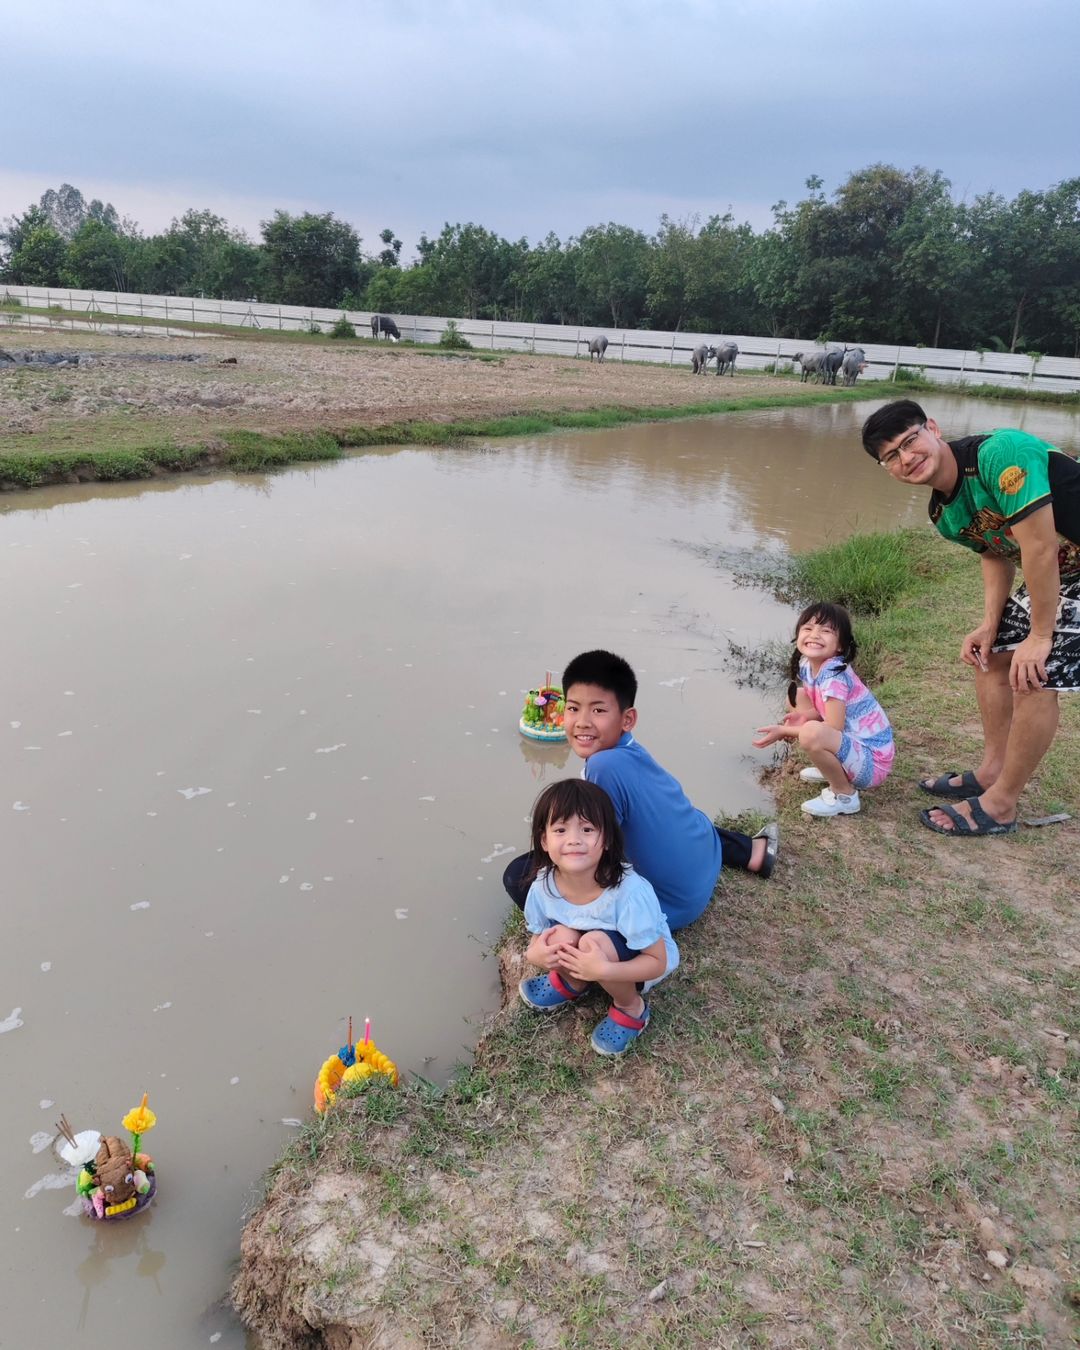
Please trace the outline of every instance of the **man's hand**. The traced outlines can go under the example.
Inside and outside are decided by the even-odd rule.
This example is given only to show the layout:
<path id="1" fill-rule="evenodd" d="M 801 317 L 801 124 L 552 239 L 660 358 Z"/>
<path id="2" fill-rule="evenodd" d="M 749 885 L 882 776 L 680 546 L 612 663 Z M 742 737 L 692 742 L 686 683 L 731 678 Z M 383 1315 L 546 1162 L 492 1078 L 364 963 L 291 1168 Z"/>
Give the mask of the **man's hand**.
<path id="1" fill-rule="evenodd" d="M 1047 680 L 1046 661 L 1052 647 L 1052 638 L 1030 635 L 1013 650 L 1009 674 L 1010 685 L 1014 692 L 1022 693 L 1038 691 L 1043 688 Z"/>
<path id="2" fill-rule="evenodd" d="M 988 659 L 996 633 L 996 625 L 983 624 L 963 637 L 959 658 L 966 664 L 985 672 L 988 668 Z"/>

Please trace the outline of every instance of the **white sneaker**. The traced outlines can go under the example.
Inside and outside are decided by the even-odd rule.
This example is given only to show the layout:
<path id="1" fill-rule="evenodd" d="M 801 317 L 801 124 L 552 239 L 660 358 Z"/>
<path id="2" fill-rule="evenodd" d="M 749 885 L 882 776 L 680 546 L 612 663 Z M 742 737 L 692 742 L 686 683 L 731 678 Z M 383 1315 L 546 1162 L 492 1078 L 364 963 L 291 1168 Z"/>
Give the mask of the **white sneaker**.
<path id="1" fill-rule="evenodd" d="M 802 803 L 801 810 L 815 817 L 828 817 L 859 813 L 861 806 L 858 791 L 853 791 L 848 795 L 843 796 L 836 794 L 826 786 L 818 797 Z"/>
<path id="2" fill-rule="evenodd" d="M 827 782 L 827 779 L 820 769 L 813 765 L 810 765 L 803 768 L 799 773 L 799 777 L 802 781 L 809 782 Z"/>

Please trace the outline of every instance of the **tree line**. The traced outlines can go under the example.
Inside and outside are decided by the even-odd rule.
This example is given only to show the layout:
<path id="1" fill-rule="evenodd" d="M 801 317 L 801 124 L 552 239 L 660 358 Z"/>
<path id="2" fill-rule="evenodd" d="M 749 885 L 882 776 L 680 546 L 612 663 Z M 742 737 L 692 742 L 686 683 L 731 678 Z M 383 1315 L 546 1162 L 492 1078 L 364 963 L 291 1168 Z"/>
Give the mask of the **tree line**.
<path id="1" fill-rule="evenodd" d="M 609 221 L 562 241 L 552 233 L 536 244 L 507 240 L 477 224 L 446 224 L 434 239 L 422 233 L 412 263 L 402 265 L 402 242 L 390 228 L 380 232 L 378 249 L 367 252 L 354 228 L 332 214 L 275 212 L 256 243 L 210 210 L 188 210 L 160 234 L 146 235 L 115 209 L 64 183 L 0 229 L 0 283 L 258 300 L 272 303 L 603 327 L 765 334 L 822 341 L 846 340 L 1080 356 L 1080 178 L 1067 179 L 1042 191 L 1024 190 L 1011 200 L 991 191 L 968 202 L 954 200 L 948 180 L 939 172 L 878 164 L 857 170 L 828 198 L 819 177 L 808 178 L 803 200 L 773 206 L 771 226 L 760 232 L 726 214 L 677 221 L 663 215 L 654 234 Z"/>

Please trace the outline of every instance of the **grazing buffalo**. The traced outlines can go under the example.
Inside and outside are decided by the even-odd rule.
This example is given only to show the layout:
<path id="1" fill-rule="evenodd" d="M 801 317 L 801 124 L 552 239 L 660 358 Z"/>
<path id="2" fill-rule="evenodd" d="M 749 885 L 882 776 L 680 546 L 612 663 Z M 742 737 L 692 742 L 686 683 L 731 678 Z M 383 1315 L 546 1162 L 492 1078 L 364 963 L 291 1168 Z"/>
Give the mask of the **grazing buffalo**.
<path id="1" fill-rule="evenodd" d="M 702 374 L 706 372 L 706 368 L 715 353 L 712 347 L 701 344 L 692 351 L 691 360 L 693 374 Z"/>
<path id="2" fill-rule="evenodd" d="M 841 367 L 844 357 L 844 350 L 833 349 L 826 352 L 823 357 L 820 369 L 823 384 L 835 385 L 837 374 Z"/>
<path id="3" fill-rule="evenodd" d="M 717 366 L 717 375 L 723 375 L 726 369 L 733 378 L 735 371 L 735 361 L 739 350 L 737 344 L 732 341 L 725 341 L 710 350 L 710 355 L 716 358 Z"/>
<path id="4" fill-rule="evenodd" d="M 822 364 L 826 355 L 826 352 L 816 352 L 806 356 L 801 352 L 796 354 L 792 357 L 793 362 L 800 362 L 802 369 L 801 382 L 805 383 L 811 374 L 820 376 Z"/>
<path id="5" fill-rule="evenodd" d="M 378 339 L 381 333 L 395 342 L 400 340 L 401 334 L 394 320 L 390 316 L 379 314 L 373 314 L 371 318 L 372 337 Z"/>
<path id="6" fill-rule="evenodd" d="M 597 356 L 599 362 L 603 362 L 608 344 L 608 340 L 606 336 L 601 335 L 593 338 L 589 343 L 588 348 L 589 358 L 591 364 L 593 355 Z"/>
<path id="7" fill-rule="evenodd" d="M 865 351 L 860 346 L 845 351 L 841 369 L 843 385 L 855 385 L 858 375 L 866 369 Z"/>

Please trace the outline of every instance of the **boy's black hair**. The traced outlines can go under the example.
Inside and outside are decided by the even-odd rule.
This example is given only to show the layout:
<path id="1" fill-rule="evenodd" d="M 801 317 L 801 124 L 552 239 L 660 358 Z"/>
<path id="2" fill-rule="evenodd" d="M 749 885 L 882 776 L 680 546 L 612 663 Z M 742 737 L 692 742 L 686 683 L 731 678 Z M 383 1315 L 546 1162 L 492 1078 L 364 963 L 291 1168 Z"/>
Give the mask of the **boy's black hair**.
<path id="1" fill-rule="evenodd" d="M 529 863 L 523 878 L 523 884 L 530 884 L 540 871 L 553 865 L 542 845 L 543 836 L 549 825 L 576 815 L 600 831 L 602 838 L 602 850 L 595 874 L 596 883 L 607 889 L 619 885 L 629 865 L 625 855 L 623 838 L 610 797 L 603 789 L 580 778 L 555 782 L 543 790 L 534 804 L 532 815 L 531 848 Z"/>
<path id="2" fill-rule="evenodd" d="M 827 602 L 813 602 L 806 607 L 796 620 L 793 644 L 797 639 L 799 630 L 805 624 L 812 621 L 831 627 L 837 632 L 840 649 L 838 656 L 845 668 L 854 660 L 857 653 L 857 644 L 853 634 L 851 619 L 848 612 L 843 606 Z M 793 651 L 789 667 L 789 676 L 793 682 L 798 680 L 801 656 L 796 645 Z M 794 705 L 791 686 L 789 688 L 789 701 Z"/>
<path id="3" fill-rule="evenodd" d="M 911 399 L 903 399 L 886 404 L 868 417 L 862 427 L 862 443 L 865 450 L 873 459 L 878 460 L 880 447 L 913 427 L 925 425 L 928 419 L 922 407 Z"/>
<path id="4" fill-rule="evenodd" d="M 594 650 L 583 653 L 572 659 L 565 669 L 562 679 L 562 686 L 565 696 L 573 684 L 591 684 L 613 694 L 622 713 L 635 706 L 637 690 L 637 680 L 633 670 L 625 659 L 605 650 Z"/>

